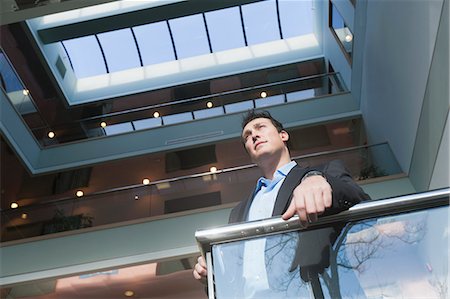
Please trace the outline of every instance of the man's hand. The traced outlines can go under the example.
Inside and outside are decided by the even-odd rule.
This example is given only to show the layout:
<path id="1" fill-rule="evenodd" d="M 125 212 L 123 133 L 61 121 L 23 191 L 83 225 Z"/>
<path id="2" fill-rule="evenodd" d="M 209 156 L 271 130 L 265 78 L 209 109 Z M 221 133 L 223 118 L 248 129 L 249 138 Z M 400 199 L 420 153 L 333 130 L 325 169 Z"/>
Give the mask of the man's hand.
<path id="1" fill-rule="evenodd" d="M 203 278 L 205 278 L 207 275 L 207 268 L 206 263 L 203 257 L 201 255 L 199 258 L 198 256 L 198 261 L 193 270 L 193 275 L 195 279 L 200 280 Z"/>
<path id="2" fill-rule="evenodd" d="M 290 205 L 286 211 L 282 216 L 283 220 L 287 220 L 295 214 L 299 216 L 300 220 L 304 226 L 307 226 L 309 222 L 313 222 L 317 220 L 317 216 L 323 213 L 325 209 L 331 207 L 332 203 L 332 190 L 330 185 L 325 178 L 319 175 L 314 175 L 306 178 L 293 190 L 293 197 Z"/>

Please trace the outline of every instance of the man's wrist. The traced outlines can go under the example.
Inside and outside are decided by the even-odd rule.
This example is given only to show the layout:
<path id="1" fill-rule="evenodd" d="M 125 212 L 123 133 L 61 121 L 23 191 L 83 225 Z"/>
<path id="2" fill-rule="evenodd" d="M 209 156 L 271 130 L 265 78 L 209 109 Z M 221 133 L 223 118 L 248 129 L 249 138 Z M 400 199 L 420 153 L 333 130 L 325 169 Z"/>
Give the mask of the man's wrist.
<path id="1" fill-rule="evenodd" d="M 301 182 L 302 182 L 307 178 L 313 176 L 321 176 L 326 179 L 326 178 L 322 172 L 321 171 L 313 170 L 308 172 L 302 177 Z"/>

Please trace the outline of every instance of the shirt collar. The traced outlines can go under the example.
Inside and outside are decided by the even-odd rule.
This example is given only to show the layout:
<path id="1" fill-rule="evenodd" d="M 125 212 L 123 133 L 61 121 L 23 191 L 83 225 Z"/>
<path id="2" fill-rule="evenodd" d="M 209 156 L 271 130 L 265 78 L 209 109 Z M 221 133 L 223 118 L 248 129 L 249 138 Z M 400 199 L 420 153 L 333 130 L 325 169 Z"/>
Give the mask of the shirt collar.
<path id="1" fill-rule="evenodd" d="M 264 177 L 260 177 L 258 180 L 256 187 L 255 192 L 258 192 L 261 188 L 263 186 L 268 187 L 266 188 L 272 189 L 281 179 L 285 178 L 292 168 L 296 166 L 298 164 L 294 161 L 292 161 L 280 167 L 277 171 L 276 171 L 272 180 L 270 180 Z"/>

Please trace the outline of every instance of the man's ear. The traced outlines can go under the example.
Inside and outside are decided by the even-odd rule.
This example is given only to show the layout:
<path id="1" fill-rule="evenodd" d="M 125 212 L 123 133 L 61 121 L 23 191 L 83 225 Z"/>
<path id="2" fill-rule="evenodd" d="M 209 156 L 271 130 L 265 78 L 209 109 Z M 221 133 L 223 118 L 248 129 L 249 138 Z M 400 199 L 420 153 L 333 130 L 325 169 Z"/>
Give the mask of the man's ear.
<path id="1" fill-rule="evenodd" d="M 289 139 L 289 134 L 284 130 L 283 130 L 279 133 L 282 140 L 282 141 L 287 142 Z"/>

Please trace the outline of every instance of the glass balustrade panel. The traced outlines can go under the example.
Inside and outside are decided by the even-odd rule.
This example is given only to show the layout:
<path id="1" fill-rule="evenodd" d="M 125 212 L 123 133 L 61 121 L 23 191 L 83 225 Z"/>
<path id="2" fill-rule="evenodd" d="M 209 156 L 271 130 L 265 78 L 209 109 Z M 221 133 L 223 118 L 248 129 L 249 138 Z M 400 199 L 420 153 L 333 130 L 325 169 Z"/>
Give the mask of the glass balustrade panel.
<path id="1" fill-rule="evenodd" d="M 448 233 L 449 225 L 448 218 L 449 208 L 446 206 L 432 209 L 347 223 L 341 225 L 302 232 L 297 231 L 214 245 L 212 249 L 212 257 L 216 298 L 322 298 L 418 298 L 448 298 L 448 282 L 449 278 L 448 265 Z"/>

